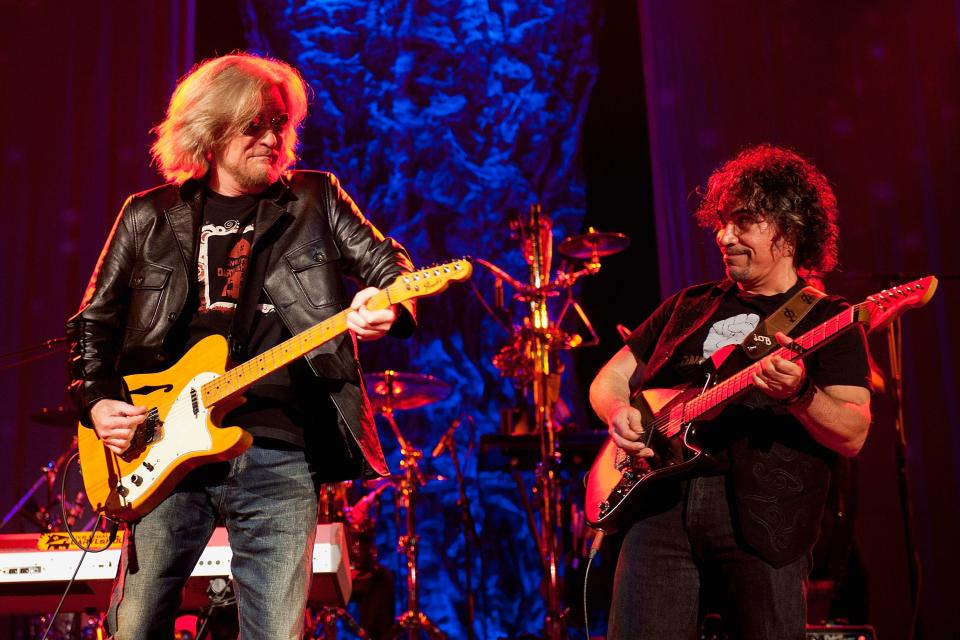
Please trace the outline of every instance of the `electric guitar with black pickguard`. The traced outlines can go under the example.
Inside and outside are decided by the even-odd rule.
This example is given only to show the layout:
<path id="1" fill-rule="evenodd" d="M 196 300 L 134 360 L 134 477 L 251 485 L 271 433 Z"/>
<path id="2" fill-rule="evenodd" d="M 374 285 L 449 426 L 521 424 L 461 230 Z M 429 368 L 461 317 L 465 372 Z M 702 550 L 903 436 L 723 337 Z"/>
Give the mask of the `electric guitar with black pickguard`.
<path id="1" fill-rule="evenodd" d="M 728 404 L 753 387 L 753 379 L 761 364 L 757 362 L 710 386 L 686 386 L 674 389 L 641 389 L 632 395 L 631 404 L 641 412 L 647 445 L 656 453 L 651 459 L 629 456 L 609 438 L 593 463 L 587 479 L 585 504 L 586 520 L 590 526 L 606 533 L 614 532 L 635 520 L 640 509 L 662 480 L 688 477 L 709 464 L 710 456 L 698 431 L 698 424 L 715 416 Z M 782 347 L 771 353 L 792 361 L 800 359 L 860 323 L 873 330 L 888 324 L 906 310 L 926 304 L 936 291 L 937 280 L 933 275 L 909 283 L 884 290 L 845 310 L 797 338 L 791 348 Z"/>

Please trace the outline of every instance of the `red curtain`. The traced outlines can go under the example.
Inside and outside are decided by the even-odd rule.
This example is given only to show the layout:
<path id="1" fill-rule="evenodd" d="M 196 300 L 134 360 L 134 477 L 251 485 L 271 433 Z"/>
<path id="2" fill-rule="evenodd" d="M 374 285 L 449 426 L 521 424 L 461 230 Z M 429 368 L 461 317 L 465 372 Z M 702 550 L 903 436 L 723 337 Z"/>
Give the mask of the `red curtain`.
<path id="1" fill-rule="evenodd" d="M 933 273 L 942 277 L 937 297 L 925 308 L 909 312 L 903 319 L 905 417 L 916 541 L 925 573 L 921 617 L 926 638 L 940 637 L 955 621 L 953 580 L 960 568 L 954 542 L 960 533 L 954 506 L 960 496 L 960 412 L 956 402 L 960 343 L 950 330 L 960 325 L 960 266 L 954 246 L 960 230 L 955 198 L 960 152 L 960 88 L 957 4 L 946 1 L 732 3 L 697 0 L 662 1 L 639 2 L 650 132 L 661 286 L 664 293 L 723 274 L 711 234 L 693 225 L 694 191 L 717 165 L 747 145 L 766 142 L 792 147 L 814 160 L 833 183 L 841 207 L 841 271 L 826 281 L 827 288 L 856 302 L 893 282 Z M 873 431 L 860 458 L 856 542 L 866 570 L 870 617 L 882 638 L 907 638 L 910 605 L 894 452 L 893 402 L 889 394 L 875 397 Z M 883 336 L 873 336 L 870 345 L 882 368 L 889 361 Z"/>
<path id="2" fill-rule="evenodd" d="M 0 353 L 5 354 L 63 336 L 65 319 L 76 311 L 88 278 L 114 218 L 127 194 L 159 184 L 160 178 L 150 166 L 148 130 L 162 119 L 168 97 L 177 79 L 193 64 L 194 26 L 193 0 L 145 0 L 134 3 L 30 1 L 3 1 L 3 35 L 0 41 L 4 95 L 0 101 L 0 177 L 4 204 L 0 209 L 4 233 L 0 297 L 5 307 L 0 316 Z M 73 428 L 45 425 L 31 418 L 41 409 L 65 404 L 65 354 L 61 353 L 0 371 L 0 509 L 4 514 L 40 475 L 40 467 L 71 446 Z M 26 522 L 16 517 L 3 531 L 18 531 Z M 36 495 L 41 505 L 48 500 L 45 489 Z M 75 468 L 72 486 L 80 487 Z"/>

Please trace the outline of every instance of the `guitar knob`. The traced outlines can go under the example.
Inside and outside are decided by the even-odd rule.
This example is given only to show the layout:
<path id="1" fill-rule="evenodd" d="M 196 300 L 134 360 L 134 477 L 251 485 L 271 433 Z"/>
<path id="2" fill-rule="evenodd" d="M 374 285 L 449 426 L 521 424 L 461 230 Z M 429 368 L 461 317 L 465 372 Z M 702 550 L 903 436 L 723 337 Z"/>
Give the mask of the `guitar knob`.
<path id="1" fill-rule="evenodd" d="M 154 466 L 148 462 L 144 461 L 143 463 L 143 467 L 149 471 L 153 471 L 154 470 Z"/>
<path id="2" fill-rule="evenodd" d="M 139 487 L 142 483 L 143 479 L 139 476 L 135 474 L 130 477 L 130 480 L 134 485 Z"/>
<path id="3" fill-rule="evenodd" d="M 116 491 L 121 497 L 125 497 L 129 494 L 129 490 L 123 485 L 119 483 L 116 487 Z"/>

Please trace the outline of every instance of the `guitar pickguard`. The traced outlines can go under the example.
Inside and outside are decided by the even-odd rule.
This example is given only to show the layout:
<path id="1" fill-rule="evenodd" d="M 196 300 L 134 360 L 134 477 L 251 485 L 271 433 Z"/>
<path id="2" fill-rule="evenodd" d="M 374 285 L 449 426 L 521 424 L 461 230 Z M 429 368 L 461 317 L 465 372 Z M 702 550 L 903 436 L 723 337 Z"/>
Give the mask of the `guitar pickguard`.
<path id="1" fill-rule="evenodd" d="M 211 448 L 212 440 L 207 424 L 208 411 L 199 400 L 198 393 L 201 386 L 217 377 L 215 372 L 202 372 L 193 377 L 181 390 L 163 414 L 157 407 L 150 410 L 155 417 L 152 426 L 138 430 L 138 434 L 144 431 L 144 445 L 133 458 L 146 453 L 137 465 L 127 470 L 119 477 L 115 489 L 122 503 L 131 503 L 139 500 L 161 480 L 178 461 L 192 453 L 205 451 Z M 141 401 L 134 395 L 134 403 Z M 151 420 L 150 416 L 141 426 Z"/>

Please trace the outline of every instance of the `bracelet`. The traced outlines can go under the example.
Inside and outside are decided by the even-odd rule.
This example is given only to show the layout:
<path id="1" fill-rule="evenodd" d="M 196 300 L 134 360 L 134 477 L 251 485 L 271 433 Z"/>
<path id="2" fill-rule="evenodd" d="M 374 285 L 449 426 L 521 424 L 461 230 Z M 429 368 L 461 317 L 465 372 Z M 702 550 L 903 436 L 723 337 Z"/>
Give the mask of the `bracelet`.
<path id="1" fill-rule="evenodd" d="M 816 391 L 816 387 L 808 375 L 796 392 L 790 396 L 779 401 L 781 406 L 791 407 L 800 404 L 807 404 L 812 398 Z"/>

